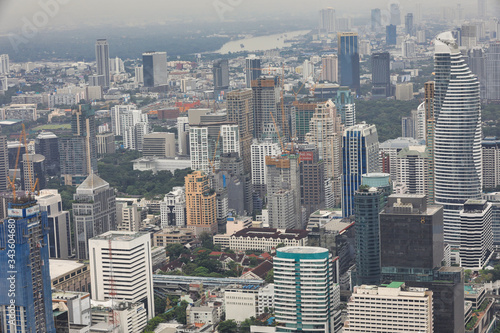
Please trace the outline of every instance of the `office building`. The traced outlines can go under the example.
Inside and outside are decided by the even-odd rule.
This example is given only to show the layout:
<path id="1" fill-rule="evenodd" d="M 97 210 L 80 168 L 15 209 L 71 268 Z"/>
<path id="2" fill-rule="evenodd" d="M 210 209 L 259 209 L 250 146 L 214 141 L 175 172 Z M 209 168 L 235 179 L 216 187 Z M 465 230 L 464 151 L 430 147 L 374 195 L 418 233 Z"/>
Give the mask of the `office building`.
<path id="1" fill-rule="evenodd" d="M 62 209 L 62 200 L 60 195 L 57 190 L 41 190 L 38 196 L 35 197 L 40 206 L 40 211 L 47 213 L 49 232 L 48 236 L 49 258 L 68 259 L 73 255 L 73 247 L 71 235 L 70 217 L 69 212 Z"/>
<path id="2" fill-rule="evenodd" d="M 144 75 L 143 66 L 138 66 L 136 67 L 135 68 L 135 76 L 134 78 L 136 86 L 139 86 L 144 84 Z"/>
<path id="3" fill-rule="evenodd" d="M 482 172 L 483 180 L 483 188 L 490 189 L 495 188 L 500 185 L 500 141 L 495 137 L 485 137 L 482 142 L 482 158 L 483 168 Z"/>
<path id="4" fill-rule="evenodd" d="M 349 87 L 354 91 L 358 91 L 360 88 L 360 71 L 358 47 L 358 34 L 351 32 L 345 32 L 341 33 L 338 33 L 338 53 L 339 61 L 340 81 L 340 85 Z"/>
<path id="5" fill-rule="evenodd" d="M 427 153 L 427 148 L 424 144 L 420 146 L 411 146 L 408 148 L 403 148 L 397 156 L 396 161 L 397 175 L 396 180 L 407 189 L 407 193 L 412 194 L 423 194 L 427 195 L 429 186 L 428 181 L 428 177 L 429 173 L 428 166 L 429 157 Z"/>
<path id="6" fill-rule="evenodd" d="M 240 324 L 248 318 L 251 317 L 256 317 L 262 314 L 265 307 L 270 308 L 274 308 L 274 284 L 269 284 L 264 287 L 245 285 L 239 285 L 229 286 L 224 289 L 224 301 L 226 309 L 226 320 L 233 320 Z M 259 304 L 262 300 L 265 304 Z"/>
<path id="7" fill-rule="evenodd" d="M 142 151 L 143 147 L 144 140 L 144 136 L 149 133 L 149 125 L 148 114 L 144 113 L 140 110 L 132 110 L 121 113 L 120 118 L 120 123 L 121 123 L 124 148 L 133 150 L 137 150 Z"/>
<path id="8" fill-rule="evenodd" d="M 393 282 L 379 287 L 372 285 L 364 285 L 356 287 L 347 305 L 347 319 L 344 325 L 343 331 L 347 333 L 356 332 L 423 332 L 430 333 L 434 332 L 433 321 L 433 291 L 423 288 L 407 287 L 404 282 Z"/>
<path id="9" fill-rule="evenodd" d="M 78 186 L 74 195 L 72 207 L 73 213 L 73 220 L 75 227 L 76 257 L 80 260 L 85 260 L 89 259 L 88 240 L 91 238 L 111 230 L 116 230 L 116 199 L 114 189 L 110 188 L 109 184 L 93 173 L 91 173 L 84 182 Z"/>
<path id="10" fill-rule="evenodd" d="M 143 54 L 143 71 L 144 87 L 152 88 L 154 87 L 163 86 L 168 84 L 167 59 L 167 52 L 147 52 Z"/>
<path id="11" fill-rule="evenodd" d="M 321 80 L 330 82 L 334 83 L 338 82 L 338 59 L 337 55 L 327 55 L 323 57 L 322 58 L 322 63 Z"/>
<path id="12" fill-rule="evenodd" d="M 396 84 L 395 92 L 395 96 L 396 100 L 407 101 L 411 100 L 414 98 L 413 93 L 413 83 L 409 82 L 405 82 L 407 83 L 400 83 Z"/>
<path id="13" fill-rule="evenodd" d="M 246 59 L 246 65 L 245 69 L 246 81 L 246 88 L 252 88 L 252 81 L 256 80 L 261 76 L 262 72 L 261 63 L 261 59 L 256 57 L 254 55 L 247 58 Z"/>
<path id="14" fill-rule="evenodd" d="M 361 184 L 361 178 L 363 174 L 378 172 L 380 171 L 379 158 L 379 144 L 377 131 L 375 125 L 370 125 L 363 123 L 346 128 L 343 135 L 342 148 L 342 159 L 343 163 L 342 172 L 342 212 L 344 217 L 348 217 L 353 214 L 353 202 L 355 193 Z"/>
<path id="15" fill-rule="evenodd" d="M 126 232 L 118 231 L 110 231 L 89 239 L 90 260 L 92 299 L 100 301 L 106 301 L 111 299 L 135 303 L 142 303 L 147 312 L 147 318 L 151 319 L 155 316 L 151 250 L 151 236 L 147 233 Z"/>
<path id="16" fill-rule="evenodd" d="M 193 230 L 187 228 L 171 227 L 162 228 L 162 230 L 157 232 L 152 235 L 153 239 L 153 246 L 158 247 L 164 247 L 176 243 L 184 245 L 193 241 L 196 237 Z"/>
<path id="17" fill-rule="evenodd" d="M 385 172 L 391 173 L 391 180 L 394 182 L 398 181 L 397 176 L 397 155 L 405 148 L 412 146 L 417 146 L 421 144 L 421 143 L 412 137 L 411 138 L 405 137 L 401 137 L 396 139 L 391 139 L 380 143 L 379 148 L 382 155 L 389 159 L 384 161 L 385 165 Z"/>
<path id="18" fill-rule="evenodd" d="M 143 156 L 146 157 L 150 156 L 163 157 L 176 157 L 175 140 L 175 133 L 157 132 L 159 133 L 152 133 L 144 135 L 143 144 Z"/>
<path id="19" fill-rule="evenodd" d="M 426 142 L 428 158 L 428 166 L 427 189 L 428 203 L 432 205 L 435 201 L 435 189 L 434 156 L 434 139 L 435 129 L 434 106 L 434 82 L 431 81 L 424 84 L 424 104 L 426 124 Z"/>
<path id="20" fill-rule="evenodd" d="M 373 98 L 383 98 L 391 96 L 390 66 L 390 55 L 387 51 L 382 53 L 372 53 L 372 86 L 373 84 L 372 92 Z"/>
<path id="21" fill-rule="evenodd" d="M 93 172 L 97 172 L 97 151 L 95 114 L 93 109 L 88 105 L 79 105 L 79 108 L 72 110 L 71 127 L 72 136 L 68 137 L 61 137 L 59 143 L 59 149 L 61 173 L 62 180 L 65 185 L 77 185 L 81 183 Z"/>
<path id="22" fill-rule="evenodd" d="M 115 153 L 116 149 L 115 140 L 115 135 L 112 133 L 101 133 L 96 135 L 97 145 L 97 153 L 99 157 L 103 157 L 104 155 L 111 154 Z"/>
<path id="23" fill-rule="evenodd" d="M 36 191 L 42 189 L 46 188 L 46 177 L 45 156 L 38 154 L 23 154 L 22 159 L 20 166 L 21 180 L 22 188 L 23 190 L 31 193 Z"/>
<path id="24" fill-rule="evenodd" d="M 472 74 L 465 64 L 461 54 L 450 32 L 439 34 L 435 42 L 435 86 L 434 101 L 435 133 L 434 137 L 435 199 L 436 203 L 444 205 L 444 241 L 453 246 L 460 245 L 460 222 L 459 213 L 467 199 L 480 199 L 482 189 L 481 128 L 481 115 L 479 95 L 479 84 L 476 77 Z M 450 77 L 456 78 L 450 81 Z"/>
<path id="25" fill-rule="evenodd" d="M 181 155 L 188 155 L 189 157 L 189 121 L 188 117 L 178 117 L 177 120 L 178 142 L 178 154 Z"/>
<path id="26" fill-rule="evenodd" d="M 96 59 L 97 75 L 102 75 L 103 79 L 102 86 L 106 88 L 110 86 L 110 68 L 109 49 L 109 45 L 106 39 L 98 39 L 95 45 Z"/>
<path id="27" fill-rule="evenodd" d="M 51 176 L 55 176 L 59 173 L 60 165 L 60 159 L 58 145 L 59 147 L 59 139 L 56 135 L 51 132 L 42 131 L 35 140 L 35 153 L 45 156 L 45 164 L 47 175 Z"/>
<path id="28" fill-rule="evenodd" d="M 269 222 L 269 226 L 273 228 L 286 229 L 297 229 L 302 227 L 302 220 L 300 172 L 300 166 L 299 155 L 295 154 L 288 154 L 280 156 L 267 156 L 266 160 L 267 174 L 266 187 L 268 202 Z"/>
<path id="29" fill-rule="evenodd" d="M 187 227 L 193 230 L 197 236 L 204 232 L 211 234 L 217 233 L 217 228 L 216 195 L 215 191 L 210 188 L 210 182 L 208 176 L 201 171 L 195 171 L 185 177 L 186 205 L 186 221 Z"/>
<path id="30" fill-rule="evenodd" d="M 341 331 L 340 314 L 340 288 L 334 281 L 332 257 L 327 249 L 316 247 L 286 247 L 277 249 L 277 253 L 274 259 L 274 266 L 275 318 L 277 323 L 276 332 L 296 332 L 300 330 L 308 331 L 337 332 Z"/>
<path id="31" fill-rule="evenodd" d="M 330 7 L 320 10 L 320 23 L 319 32 L 322 33 L 326 34 L 335 33 L 336 31 L 336 16 L 335 9 Z"/>
<path id="32" fill-rule="evenodd" d="M 325 172 L 324 161 L 319 159 L 318 153 L 314 146 L 309 145 L 305 147 L 299 147 L 300 162 L 301 205 L 306 209 L 306 216 L 308 216 L 315 211 L 325 207 L 325 185 L 324 187 Z"/>
<path id="33" fill-rule="evenodd" d="M 7 144 L 7 137 L 3 135 L 0 135 L 0 191 L 7 191 L 7 190 L 9 186 L 8 182 L 9 162 L 9 152 Z"/>
<path id="34" fill-rule="evenodd" d="M 426 139 L 426 117 L 425 102 L 419 105 L 417 110 L 411 110 L 411 116 L 407 117 L 402 117 L 402 138 L 413 138 L 419 141 L 422 141 Z"/>
<path id="35" fill-rule="evenodd" d="M 380 279 L 381 266 L 380 259 L 380 248 L 381 244 L 380 237 L 380 225 L 379 214 L 386 204 L 387 198 L 391 191 L 391 187 L 389 178 L 390 174 L 371 173 L 363 175 L 363 182 L 359 189 L 355 192 L 354 199 L 354 211 L 356 227 L 355 240 L 356 262 L 356 285 L 369 284 L 380 284 Z"/>
<path id="36" fill-rule="evenodd" d="M 291 124 L 291 131 L 292 137 L 297 138 L 297 142 L 304 142 L 306 134 L 310 131 L 309 124 L 310 126 L 310 121 L 316 109 L 317 103 L 313 102 L 307 102 L 293 101 L 291 106 L 287 106 L 290 108 Z"/>
<path id="37" fill-rule="evenodd" d="M 396 26 L 402 25 L 401 24 L 401 13 L 400 8 L 398 3 L 391 3 L 390 6 L 390 24 Z"/>
<path id="38" fill-rule="evenodd" d="M 397 35 L 396 26 L 391 24 L 391 25 L 386 26 L 386 44 L 389 45 L 396 45 L 397 43 Z"/>
<path id="39" fill-rule="evenodd" d="M 165 195 L 164 200 L 160 203 L 161 219 L 161 225 L 162 229 L 173 226 L 182 227 L 186 226 L 186 196 L 185 192 L 184 187 L 174 187 L 172 191 Z"/>
<path id="40" fill-rule="evenodd" d="M 254 138 L 263 139 L 267 136 L 268 137 L 280 135 L 282 139 L 287 137 L 288 129 L 288 123 L 287 119 L 283 119 L 283 113 L 281 112 L 280 99 L 280 91 L 279 78 L 274 76 L 262 76 L 253 81 L 252 82 L 254 117 Z"/>
<path id="41" fill-rule="evenodd" d="M 472 73 L 476 75 L 479 81 L 480 85 L 480 89 L 481 99 L 485 99 L 486 93 L 486 83 L 487 78 L 486 67 L 486 54 L 485 50 L 481 47 L 474 47 L 468 50 L 468 58 L 467 62 L 470 69 Z"/>
<path id="42" fill-rule="evenodd" d="M 217 95 L 221 91 L 229 89 L 229 62 L 226 58 L 222 60 L 218 60 L 214 61 L 212 71 L 213 76 L 214 90 Z"/>
<path id="43" fill-rule="evenodd" d="M 492 192 L 490 193 L 486 193 L 482 195 L 482 198 L 488 201 L 492 206 L 492 228 L 493 244 L 496 249 L 500 244 L 500 192 Z"/>
<path id="44" fill-rule="evenodd" d="M 251 160 L 252 182 L 255 193 L 256 192 L 262 197 L 264 197 L 267 190 L 266 186 L 267 182 L 267 177 L 266 156 L 276 156 L 280 154 L 281 150 L 278 143 L 275 143 L 270 140 L 265 140 L 263 141 L 255 141 L 251 146 Z"/>
<path id="45" fill-rule="evenodd" d="M 8 74 L 10 71 L 10 66 L 9 55 L 7 54 L 0 54 L 0 74 Z"/>
<path id="46" fill-rule="evenodd" d="M 461 46 L 466 47 L 464 48 L 469 49 L 475 47 L 476 47 L 479 38 L 478 37 L 478 29 L 476 25 L 477 24 L 463 24 L 460 31 L 461 31 Z"/>
<path id="47" fill-rule="evenodd" d="M 406 35 L 412 36 L 416 35 L 415 34 L 414 20 L 413 13 L 407 13 L 407 14 L 405 17 L 405 31 Z"/>
<path id="48" fill-rule="evenodd" d="M 491 42 L 488 49 L 486 51 L 486 56 L 485 63 L 486 71 L 485 98 L 489 101 L 496 101 L 500 100 L 500 42 Z"/>
<path id="49" fill-rule="evenodd" d="M 46 212 L 41 212 L 39 206 L 32 197 L 21 197 L 9 205 L 8 217 L 0 226 L 0 261 L 2 265 L 0 272 L 0 287 L 2 291 L 0 295 L 0 331 L 5 332 L 37 332 L 56 333 L 52 309 L 51 283 L 49 269 L 49 229 Z M 14 245 L 13 249 L 9 244 Z"/>
<path id="50" fill-rule="evenodd" d="M 356 123 L 356 111 L 354 99 L 355 99 L 355 93 L 346 87 L 340 87 L 336 93 L 335 101 L 335 105 L 337 109 L 337 114 L 339 114 L 341 119 L 341 123 L 346 127 L 354 126 Z"/>
<path id="51" fill-rule="evenodd" d="M 382 21 L 381 10 L 378 8 L 376 8 L 371 10 L 371 27 L 372 31 L 376 31 L 376 30 L 381 28 L 382 24 L 381 25 Z"/>
<path id="52" fill-rule="evenodd" d="M 481 269 L 487 264 L 493 254 L 492 210 L 492 204 L 484 200 L 466 200 L 464 207 L 460 212 L 461 235 L 460 239 L 461 241 L 459 249 L 460 262 L 460 266 L 466 269 L 477 271 Z"/>
<path id="53" fill-rule="evenodd" d="M 443 207 L 434 205 L 428 205 L 426 196 L 422 194 L 394 194 L 389 196 L 387 204 L 380 214 L 380 239 L 381 249 L 380 254 L 383 280 L 400 279 L 404 281 L 415 279 L 414 278 L 403 274 L 415 274 L 418 268 L 424 273 L 432 276 L 432 270 L 440 266 L 444 257 L 443 228 Z"/>
<path id="54" fill-rule="evenodd" d="M 251 148 L 254 130 L 254 120 L 252 90 L 250 89 L 244 89 L 242 90 L 237 90 L 229 92 L 225 95 L 227 103 L 227 116 L 229 121 L 237 124 L 239 128 L 240 154 L 243 159 L 245 173 L 251 173 Z"/>

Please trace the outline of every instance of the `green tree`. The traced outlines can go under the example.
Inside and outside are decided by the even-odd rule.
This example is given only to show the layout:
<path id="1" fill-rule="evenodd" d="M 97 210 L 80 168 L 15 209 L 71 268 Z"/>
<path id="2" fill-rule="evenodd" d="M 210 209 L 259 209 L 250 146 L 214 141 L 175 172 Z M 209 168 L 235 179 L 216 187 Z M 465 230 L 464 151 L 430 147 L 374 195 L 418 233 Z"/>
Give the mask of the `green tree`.
<path id="1" fill-rule="evenodd" d="M 198 238 L 202 244 L 202 247 L 213 250 L 212 249 L 214 248 L 213 239 L 211 235 L 206 232 L 202 232 L 199 236 Z"/>
<path id="2" fill-rule="evenodd" d="M 155 315 L 157 315 L 164 312 L 165 310 L 166 304 L 166 300 L 157 296 L 154 297 L 155 309 Z"/>
<path id="3" fill-rule="evenodd" d="M 238 327 L 237 323 L 233 320 L 228 320 L 220 322 L 217 329 L 219 333 L 237 333 L 238 331 Z"/>
<path id="4" fill-rule="evenodd" d="M 267 274 L 265 278 L 266 283 L 274 283 L 274 270 L 272 270 L 274 269 L 270 270 Z"/>
<path id="5" fill-rule="evenodd" d="M 182 244 L 178 243 L 174 243 L 166 246 L 166 255 L 170 257 L 170 260 L 174 260 L 172 259 L 177 258 L 182 254 L 188 254 L 189 252 L 189 250 L 185 248 Z"/>

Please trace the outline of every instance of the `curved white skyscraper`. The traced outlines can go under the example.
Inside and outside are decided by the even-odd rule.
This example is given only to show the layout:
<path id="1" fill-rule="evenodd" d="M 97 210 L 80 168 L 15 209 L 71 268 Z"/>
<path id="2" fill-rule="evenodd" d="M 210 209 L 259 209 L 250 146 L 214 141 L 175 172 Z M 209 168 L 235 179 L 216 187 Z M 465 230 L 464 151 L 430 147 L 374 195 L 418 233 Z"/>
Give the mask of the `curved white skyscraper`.
<path id="1" fill-rule="evenodd" d="M 481 126 L 481 115 L 479 89 L 479 83 L 476 77 L 471 73 L 460 52 L 451 32 L 446 32 L 437 36 L 435 43 L 435 96 L 434 103 L 435 127 L 434 149 L 435 159 L 435 202 L 444 206 L 444 241 L 453 245 L 460 245 L 460 220 L 459 213 L 468 199 L 480 199 L 482 185 Z"/>

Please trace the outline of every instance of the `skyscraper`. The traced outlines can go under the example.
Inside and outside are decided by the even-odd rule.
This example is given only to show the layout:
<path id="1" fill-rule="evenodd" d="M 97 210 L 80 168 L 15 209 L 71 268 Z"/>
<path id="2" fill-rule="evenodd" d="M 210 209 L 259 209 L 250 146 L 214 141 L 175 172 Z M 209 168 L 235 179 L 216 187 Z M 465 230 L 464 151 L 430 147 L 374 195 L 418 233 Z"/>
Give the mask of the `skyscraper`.
<path id="1" fill-rule="evenodd" d="M 391 3 L 390 6 L 390 24 L 396 26 L 400 25 L 401 23 L 401 13 L 400 8 L 398 3 Z"/>
<path id="2" fill-rule="evenodd" d="M 212 71 L 213 77 L 214 89 L 217 93 L 223 90 L 227 90 L 229 87 L 229 63 L 227 59 L 218 60 L 214 61 Z"/>
<path id="3" fill-rule="evenodd" d="M 429 157 L 426 150 L 426 145 L 414 146 L 407 148 L 403 148 L 399 153 L 397 157 L 397 179 L 399 183 L 403 184 L 407 191 L 407 193 L 416 194 L 427 194 L 428 188 L 428 173 Z"/>
<path id="4" fill-rule="evenodd" d="M 167 52 L 147 52 L 143 54 L 143 72 L 144 86 L 150 88 L 165 85 L 168 83 L 167 60 Z"/>
<path id="5" fill-rule="evenodd" d="M 381 53 L 373 53 L 372 56 L 372 95 L 375 97 L 383 98 L 391 96 L 392 90 L 391 92 L 390 69 L 390 56 L 389 52 L 385 52 Z"/>
<path id="6" fill-rule="evenodd" d="M 338 284 L 334 282 L 335 277 L 333 268 L 332 257 L 327 249 L 318 247 L 285 247 L 278 249 L 274 260 L 275 306 L 276 322 L 279 324 L 275 327 L 277 332 L 290 333 L 300 331 L 317 332 L 339 332 L 341 328 L 340 319 L 340 289 Z"/>
<path id="7" fill-rule="evenodd" d="M 141 151 L 143 147 L 144 136 L 149 134 L 149 127 L 148 114 L 144 113 L 140 110 L 129 110 L 131 111 L 126 111 L 120 114 L 120 118 L 121 130 L 123 138 L 123 144 L 126 149 L 137 150 Z"/>
<path id="8" fill-rule="evenodd" d="M 397 35 L 396 26 L 392 24 L 387 26 L 386 27 L 386 44 L 389 45 L 396 45 L 397 41 Z"/>
<path id="9" fill-rule="evenodd" d="M 485 137 L 482 143 L 483 177 L 483 187 L 489 189 L 495 188 L 500 185 L 500 141 L 495 137 Z"/>
<path id="10" fill-rule="evenodd" d="M 7 54 L 0 54 L 0 74 L 6 74 L 10 72 L 10 66 L 9 55 Z"/>
<path id="11" fill-rule="evenodd" d="M 103 87 L 110 87 L 110 78 L 109 45 L 106 39 L 98 39 L 95 46 L 96 51 L 96 55 L 97 75 L 103 75 L 104 80 L 103 83 Z"/>
<path id="12" fill-rule="evenodd" d="M 486 51 L 486 56 L 485 63 L 486 71 L 485 98 L 489 101 L 496 101 L 500 100 L 500 42 L 491 42 L 489 47 Z"/>
<path id="13" fill-rule="evenodd" d="M 241 145 L 241 153 L 240 155 L 243 159 L 245 173 L 251 173 L 251 148 L 254 129 L 254 117 L 253 108 L 252 89 L 244 89 L 242 90 L 237 90 L 226 93 L 228 122 L 229 121 L 236 123 L 239 127 L 239 132 L 240 136 L 239 140 Z"/>
<path id="14" fill-rule="evenodd" d="M 478 10 L 477 16 L 480 18 L 486 18 L 488 12 L 487 11 L 487 0 L 477 0 L 477 12 Z"/>
<path id="15" fill-rule="evenodd" d="M 8 157 L 9 153 L 7 143 L 7 137 L 3 135 L 0 135 L 0 191 L 6 191 L 8 187 L 8 178 L 7 178 L 9 170 L 9 159 Z"/>
<path id="16" fill-rule="evenodd" d="M 405 17 L 405 32 L 407 35 L 414 36 L 415 34 L 414 22 L 413 13 L 407 13 L 407 15 Z"/>
<path id="17" fill-rule="evenodd" d="M 52 310 L 51 280 L 49 269 L 49 260 L 48 237 L 49 229 L 46 212 L 40 212 L 39 206 L 32 197 L 23 197 L 18 199 L 13 203 L 9 204 L 8 217 L 0 226 L 0 289 L 0 331 L 5 332 L 56 333 Z"/>
<path id="18" fill-rule="evenodd" d="M 486 54 L 482 47 L 472 47 L 468 52 L 468 65 L 472 73 L 476 75 L 480 84 L 480 89 L 481 99 L 484 99 L 486 96 L 487 73 L 486 72 Z"/>
<path id="19" fill-rule="evenodd" d="M 478 81 L 466 65 L 456 43 L 449 31 L 437 36 L 435 43 L 435 83 L 434 106 L 435 125 L 434 148 L 435 183 L 435 203 L 444 205 L 444 241 L 454 246 L 460 245 L 460 236 L 461 226 L 459 213 L 463 208 L 463 204 L 469 199 L 479 199 L 481 195 L 482 179 L 481 140 L 482 135 L 480 102 Z"/>
<path id="20" fill-rule="evenodd" d="M 265 140 L 260 142 L 256 140 L 251 146 L 251 160 L 252 182 L 255 193 L 256 191 L 262 198 L 265 196 L 266 192 L 267 175 L 266 158 L 268 156 L 276 156 L 280 154 L 281 150 L 278 143 L 275 143 L 270 140 Z"/>
<path id="21" fill-rule="evenodd" d="M 287 122 L 282 116 L 282 113 L 280 109 L 280 93 L 279 78 L 274 76 L 262 76 L 252 81 L 253 102 L 254 114 L 254 137 L 259 139 L 266 137 L 266 128 L 272 128 L 273 133 L 279 132 L 280 137 L 285 137 L 285 133 L 284 128 L 286 128 Z"/>
<path id="22" fill-rule="evenodd" d="M 208 176 L 201 171 L 195 171 L 185 177 L 186 203 L 186 217 L 187 227 L 193 230 L 197 236 L 204 232 L 211 234 L 217 233 L 217 228 L 216 195 L 215 191 L 210 188 L 210 182 Z"/>
<path id="23" fill-rule="evenodd" d="M 111 230 L 116 230 L 116 199 L 114 189 L 109 186 L 109 184 L 95 174 L 91 173 L 84 182 L 78 186 L 74 195 L 74 201 L 72 205 L 76 247 L 76 257 L 80 260 L 85 260 L 89 259 L 89 255 L 88 240 L 91 238 Z"/>
<path id="24" fill-rule="evenodd" d="M 327 81 L 330 82 L 338 82 L 338 59 L 337 55 L 328 55 L 323 57 L 322 58 L 322 65 L 321 80 Z"/>
<path id="25" fill-rule="evenodd" d="M 50 132 L 41 132 L 35 140 L 35 153 L 45 156 L 46 162 L 46 171 L 49 176 L 54 176 L 59 173 L 60 165 L 60 159 L 58 146 L 59 144 L 59 138 L 54 134 Z"/>
<path id="26" fill-rule="evenodd" d="M 340 74 L 340 84 L 343 86 L 347 86 L 356 91 L 360 89 L 360 71 L 358 47 L 358 34 L 353 32 L 344 32 L 342 33 L 338 33 L 338 50 Z"/>
<path id="27" fill-rule="evenodd" d="M 252 85 L 252 81 L 257 79 L 262 74 L 261 65 L 261 59 L 254 56 L 247 57 L 246 60 L 246 65 L 245 69 L 246 79 L 246 87 L 251 89 Z"/>
<path id="28" fill-rule="evenodd" d="M 320 10 L 320 33 L 325 33 L 327 34 L 336 32 L 336 18 L 335 9 L 330 7 L 325 9 Z"/>
<path id="29" fill-rule="evenodd" d="M 110 231 L 89 239 L 89 249 L 93 254 L 90 259 L 92 298 L 99 301 L 106 301 L 112 299 L 134 303 L 140 303 L 146 308 L 148 320 L 155 316 L 151 248 L 151 238 L 149 233 L 141 233 L 121 231 Z M 110 285 L 113 281 L 114 288 Z"/>
<path id="30" fill-rule="evenodd" d="M 345 129 L 343 136 L 342 147 L 343 175 L 342 173 L 342 215 L 347 218 L 354 213 L 354 195 L 361 184 L 362 176 L 364 174 L 378 172 L 380 171 L 379 160 L 379 144 L 377 131 L 375 125 L 369 125 L 365 123 L 361 123 Z"/>
<path id="31" fill-rule="evenodd" d="M 340 87 L 337 91 L 336 97 L 334 102 L 337 109 L 337 114 L 339 114 L 341 122 L 345 127 L 354 126 L 356 123 L 356 111 L 354 99 L 355 99 L 355 93 L 346 87 Z"/>
<path id="32" fill-rule="evenodd" d="M 374 32 L 377 28 L 378 30 L 381 26 L 381 10 L 378 8 L 376 8 L 371 10 L 371 28 Z"/>
<path id="33" fill-rule="evenodd" d="M 426 141 L 428 160 L 427 191 L 426 189 L 428 202 L 430 204 L 434 204 L 435 200 L 435 183 L 434 160 L 434 144 L 435 128 L 434 105 L 434 81 L 429 81 L 424 84 L 424 103 L 426 123 Z"/>
<path id="34" fill-rule="evenodd" d="M 96 131 L 95 114 L 90 105 L 79 105 L 79 108 L 72 110 L 71 127 L 72 136 L 68 137 L 61 137 L 59 143 L 59 152 L 60 158 L 61 176 L 65 185 L 78 185 L 92 172 L 97 173 L 97 148 Z"/>

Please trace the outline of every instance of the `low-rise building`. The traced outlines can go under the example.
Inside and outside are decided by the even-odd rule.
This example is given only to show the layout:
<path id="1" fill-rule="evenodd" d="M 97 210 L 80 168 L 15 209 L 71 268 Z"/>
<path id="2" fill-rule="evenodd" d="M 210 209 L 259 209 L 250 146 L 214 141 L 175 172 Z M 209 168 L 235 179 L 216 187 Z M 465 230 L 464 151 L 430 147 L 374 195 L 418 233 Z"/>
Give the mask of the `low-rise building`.
<path id="1" fill-rule="evenodd" d="M 67 291 L 86 292 L 91 292 L 90 283 L 90 272 L 88 263 L 84 263 L 76 261 L 68 260 L 50 259 L 49 262 L 52 289 Z"/>
<path id="2" fill-rule="evenodd" d="M 170 244 L 179 243 L 184 245 L 190 242 L 195 239 L 195 234 L 193 230 L 188 228 L 184 228 L 170 227 L 171 228 L 166 228 L 154 234 L 153 235 L 153 246 L 164 247 Z"/>
<path id="3" fill-rule="evenodd" d="M 216 325 L 218 322 L 218 316 L 216 307 L 200 306 L 193 306 L 189 305 L 186 309 L 186 314 L 187 324 L 199 325 L 202 324 Z"/>
<path id="4" fill-rule="evenodd" d="M 249 250 L 264 251 L 268 252 L 276 248 L 279 244 L 283 244 L 286 246 L 307 246 L 307 239 L 308 231 L 304 230 L 265 228 L 246 228 L 235 233 L 229 237 L 229 248 L 234 251 L 244 251 Z M 227 244 L 227 238 L 214 237 L 214 244 L 223 246 Z"/>

